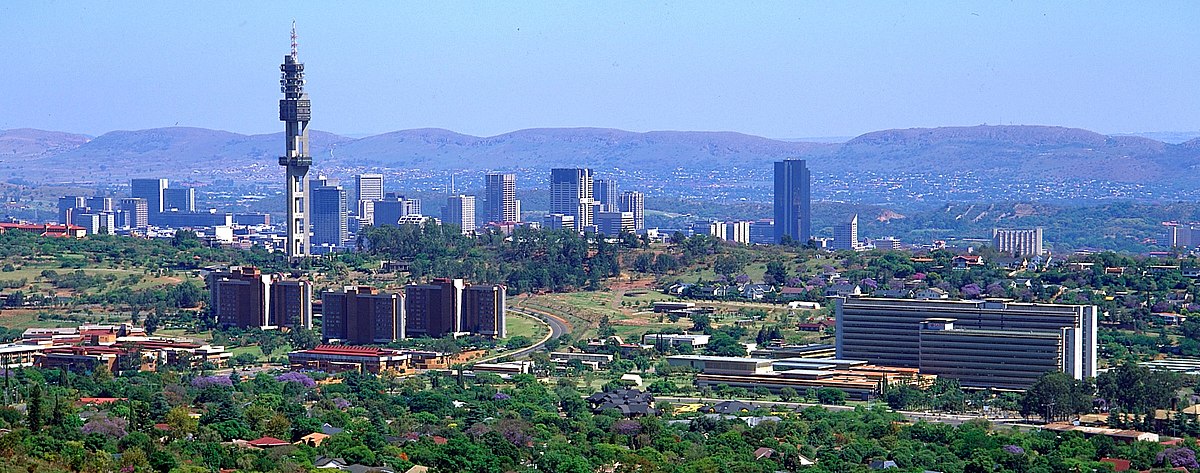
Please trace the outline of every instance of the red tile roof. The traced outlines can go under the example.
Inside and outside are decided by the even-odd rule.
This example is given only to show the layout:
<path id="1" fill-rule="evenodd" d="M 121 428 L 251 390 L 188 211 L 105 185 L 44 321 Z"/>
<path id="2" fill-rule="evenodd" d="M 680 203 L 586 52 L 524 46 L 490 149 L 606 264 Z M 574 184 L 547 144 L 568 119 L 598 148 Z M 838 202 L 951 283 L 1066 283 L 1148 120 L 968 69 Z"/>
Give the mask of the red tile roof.
<path id="1" fill-rule="evenodd" d="M 290 442 L 267 436 L 253 440 L 247 442 L 247 445 L 262 448 L 290 445 Z"/>
<path id="2" fill-rule="evenodd" d="M 1131 461 L 1123 459 L 1105 457 L 1100 459 L 1100 462 L 1110 463 L 1110 464 L 1114 465 L 1114 472 L 1120 472 L 1127 471 L 1131 469 Z"/>

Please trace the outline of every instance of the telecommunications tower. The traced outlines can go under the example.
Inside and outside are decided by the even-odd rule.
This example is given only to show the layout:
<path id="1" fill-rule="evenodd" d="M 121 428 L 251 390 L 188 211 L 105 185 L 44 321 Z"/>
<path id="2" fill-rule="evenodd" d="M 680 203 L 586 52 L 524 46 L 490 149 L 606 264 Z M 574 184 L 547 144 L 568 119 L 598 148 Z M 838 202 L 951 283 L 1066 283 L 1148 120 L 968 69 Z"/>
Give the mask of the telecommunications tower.
<path id="1" fill-rule="evenodd" d="M 285 123 L 286 152 L 279 159 L 279 164 L 286 169 L 287 232 L 286 253 L 290 259 L 302 258 L 309 255 L 308 196 L 308 180 L 307 175 L 313 159 L 309 153 L 308 126 L 311 115 L 311 106 L 308 94 L 304 92 L 304 65 L 297 60 L 297 38 L 294 20 L 291 35 L 291 54 L 285 56 L 281 67 L 281 90 L 285 97 L 279 101 L 279 119 Z"/>

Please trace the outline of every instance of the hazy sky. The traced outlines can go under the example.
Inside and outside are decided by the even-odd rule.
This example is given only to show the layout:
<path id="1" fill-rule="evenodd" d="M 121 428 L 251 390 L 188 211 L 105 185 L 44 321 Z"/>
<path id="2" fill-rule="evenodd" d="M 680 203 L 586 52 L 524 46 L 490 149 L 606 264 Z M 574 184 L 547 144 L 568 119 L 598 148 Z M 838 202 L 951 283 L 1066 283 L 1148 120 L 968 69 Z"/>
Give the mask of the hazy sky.
<path id="1" fill-rule="evenodd" d="M 594 126 L 635 130 L 729 130 L 777 138 L 848 136 L 879 129 L 990 123 L 1060 125 L 1115 132 L 1200 130 L 1200 2 L 1110 2 L 800 2 L 396 2 L 331 4 L 327 2 L 54 2 L 0 1 L 0 129 L 27 127 L 97 134 L 112 130 L 191 125 L 253 134 L 277 131 L 278 65 L 288 50 L 290 21 L 297 20 L 316 129 L 355 135 L 434 126 L 481 136 L 534 127 Z"/>

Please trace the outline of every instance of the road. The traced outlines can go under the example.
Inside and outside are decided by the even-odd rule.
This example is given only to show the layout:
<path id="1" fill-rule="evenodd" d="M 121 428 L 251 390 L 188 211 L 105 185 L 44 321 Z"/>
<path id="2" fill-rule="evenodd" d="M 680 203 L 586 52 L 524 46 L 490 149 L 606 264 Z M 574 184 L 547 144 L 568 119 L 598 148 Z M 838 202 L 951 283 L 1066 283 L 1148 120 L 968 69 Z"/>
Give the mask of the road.
<path id="1" fill-rule="evenodd" d="M 889 411 L 898 413 L 904 416 L 909 420 L 915 422 L 919 420 L 957 425 L 971 420 L 980 419 L 987 420 L 995 425 L 1006 426 L 1013 426 L 1023 429 L 1035 429 L 1039 426 L 1028 424 L 1024 419 L 1000 418 L 983 418 L 978 416 L 916 411 L 901 411 L 889 409 Z M 833 411 L 844 411 L 853 410 L 856 406 L 836 405 L 828 405 L 805 403 L 769 401 L 742 401 L 748 404 L 764 408 L 781 407 L 792 409 L 803 407 L 821 407 Z M 689 404 L 714 403 L 728 400 L 717 398 L 706 398 L 655 396 L 656 400 L 680 404 Z"/>
<path id="2" fill-rule="evenodd" d="M 550 328 L 550 332 L 537 343 L 531 346 L 506 355 L 516 358 L 522 358 L 527 356 L 531 353 L 544 347 L 545 343 L 551 339 L 570 332 L 570 328 L 566 321 L 552 315 L 537 311 L 510 308 L 509 311 L 541 320 L 544 323 Z"/>

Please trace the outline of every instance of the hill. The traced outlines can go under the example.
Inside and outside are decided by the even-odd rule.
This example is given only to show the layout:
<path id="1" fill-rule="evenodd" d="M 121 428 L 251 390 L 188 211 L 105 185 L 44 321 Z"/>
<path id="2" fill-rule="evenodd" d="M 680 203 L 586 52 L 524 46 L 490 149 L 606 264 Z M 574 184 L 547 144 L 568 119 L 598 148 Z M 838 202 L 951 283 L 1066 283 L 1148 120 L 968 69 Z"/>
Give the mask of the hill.
<path id="1" fill-rule="evenodd" d="M 1200 172 L 1200 139 L 1174 145 L 1138 136 L 1108 136 L 1080 129 L 1044 126 L 976 126 L 887 130 L 864 134 L 841 144 L 781 141 L 731 132 L 664 131 L 641 133 L 599 128 L 558 128 L 522 130 L 491 137 L 477 137 L 440 129 L 403 130 L 357 139 L 317 131 L 311 132 L 311 151 L 320 170 L 337 173 L 341 170 L 380 167 L 432 170 L 541 169 L 564 166 L 588 166 L 604 171 L 618 169 L 666 179 L 676 170 L 768 173 L 771 161 L 791 157 L 806 157 L 816 172 L 836 175 L 868 171 L 883 173 L 969 173 L 989 179 L 1024 179 L 1034 181 L 1095 180 L 1187 186 L 1199 179 Z M 66 170 L 88 169 L 87 178 L 100 181 L 118 181 L 139 176 L 252 179 L 277 175 L 276 157 L 282 145 L 282 134 L 247 135 L 208 129 L 175 127 L 135 131 L 114 131 L 89 140 L 87 136 L 34 130 L 11 130 L 0 133 L 0 173 L 35 177 L 59 176 Z"/>

